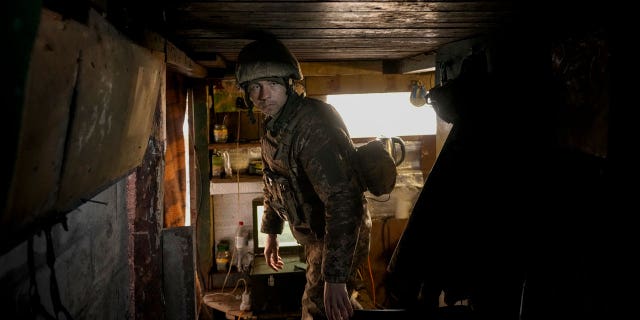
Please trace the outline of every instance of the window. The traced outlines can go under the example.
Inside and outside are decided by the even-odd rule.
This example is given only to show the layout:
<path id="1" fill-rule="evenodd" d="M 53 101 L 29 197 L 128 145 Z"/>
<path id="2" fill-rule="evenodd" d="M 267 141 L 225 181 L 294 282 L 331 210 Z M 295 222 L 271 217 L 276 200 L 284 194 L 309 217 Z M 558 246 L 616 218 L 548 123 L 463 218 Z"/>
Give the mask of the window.
<path id="1" fill-rule="evenodd" d="M 425 105 L 421 107 L 416 107 L 409 102 L 410 92 L 396 92 L 392 93 L 354 94 L 327 95 L 327 102 L 333 105 L 341 115 L 347 126 L 352 138 L 372 137 L 387 136 L 385 137 L 398 136 L 427 135 L 435 134 L 437 125 L 436 114 L 432 107 Z"/>

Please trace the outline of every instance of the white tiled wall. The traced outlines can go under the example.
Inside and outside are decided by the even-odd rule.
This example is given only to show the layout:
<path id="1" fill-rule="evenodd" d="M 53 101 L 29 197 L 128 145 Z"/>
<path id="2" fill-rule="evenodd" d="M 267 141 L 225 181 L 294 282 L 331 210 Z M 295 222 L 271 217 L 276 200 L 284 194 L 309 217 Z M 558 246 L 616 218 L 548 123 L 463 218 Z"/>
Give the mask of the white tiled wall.
<path id="1" fill-rule="evenodd" d="M 251 229 L 253 224 L 252 211 L 252 200 L 262 196 L 262 182 L 250 182 L 234 183 L 230 182 L 228 183 L 217 183 L 211 185 L 214 220 L 214 239 L 216 244 L 223 239 L 228 239 L 230 243 L 233 247 L 235 233 L 238 222 L 241 221 Z M 252 248 L 251 244 L 248 248 Z"/>

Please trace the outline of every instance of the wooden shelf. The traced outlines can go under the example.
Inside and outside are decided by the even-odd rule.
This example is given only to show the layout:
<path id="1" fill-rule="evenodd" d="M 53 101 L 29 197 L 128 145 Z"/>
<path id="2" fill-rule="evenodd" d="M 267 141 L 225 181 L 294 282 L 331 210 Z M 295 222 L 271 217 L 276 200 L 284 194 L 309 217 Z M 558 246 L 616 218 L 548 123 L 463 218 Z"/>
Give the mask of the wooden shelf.
<path id="1" fill-rule="evenodd" d="M 210 194 L 213 195 L 234 194 L 241 193 L 262 193 L 264 186 L 261 177 L 250 176 L 250 178 L 246 178 L 241 177 L 239 183 L 237 180 L 227 179 L 212 179 L 210 182 Z"/>
<path id="2" fill-rule="evenodd" d="M 241 174 L 239 178 L 235 176 L 231 178 L 215 178 L 211 179 L 212 184 L 213 183 L 228 183 L 247 182 L 261 182 L 262 180 L 262 176 L 260 175 L 246 175 Z"/>
<path id="3" fill-rule="evenodd" d="M 259 141 L 251 141 L 249 142 L 243 142 L 237 143 L 233 142 L 229 143 L 213 143 L 208 145 L 208 149 L 211 150 L 227 150 L 234 149 L 238 147 L 242 148 L 255 147 L 259 147 L 261 146 Z"/>

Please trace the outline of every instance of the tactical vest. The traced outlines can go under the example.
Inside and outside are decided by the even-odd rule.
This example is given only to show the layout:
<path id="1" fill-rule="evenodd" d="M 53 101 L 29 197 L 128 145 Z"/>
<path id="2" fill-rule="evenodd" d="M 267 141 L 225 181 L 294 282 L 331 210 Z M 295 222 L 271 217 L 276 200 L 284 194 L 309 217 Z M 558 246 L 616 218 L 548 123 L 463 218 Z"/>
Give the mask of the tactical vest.
<path id="1" fill-rule="evenodd" d="M 355 148 L 350 138 L 346 127 L 337 113 L 334 109 L 320 101 L 311 99 L 301 99 L 290 105 L 286 105 L 281 116 L 284 128 L 277 130 L 273 134 L 265 131 L 262 141 L 262 150 L 274 156 L 264 163 L 265 185 L 270 191 L 270 205 L 284 219 L 288 220 L 293 229 L 293 233 L 300 240 L 316 235 L 322 236 L 324 232 L 324 212 L 312 212 L 320 208 L 324 209 L 324 205 L 320 200 L 303 172 L 298 169 L 298 163 L 292 151 L 295 133 L 299 131 L 297 127 L 301 125 L 300 120 L 306 118 L 312 111 L 324 122 L 337 126 L 340 130 L 336 130 L 338 136 L 333 140 L 344 144 L 340 147 L 346 151 L 346 155 L 355 173 L 361 194 L 368 190 L 374 195 L 378 196 L 390 193 L 395 186 L 397 171 L 394 161 L 379 140 L 373 140 L 360 147 Z"/>
<path id="2" fill-rule="evenodd" d="M 308 118 L 309 114 L 314 112 L 325 121 L 337 125 L 345 135 L 346 129 L 342 121 L 333 114 L 333 110 L 320 101 L 312 99 L 298 99 L 291 105 L 284 107 L 292 110 L 283 110 L 281 117 L 285 117 L 282 121 L 284 127 L 276 128 L 275 132 L 269 132 L 266 128 L 262 141 L 263 152 L 274 156 L 268 159 L 263 159 L 264 163 L 263 167 L 265 187 L 270 191 L 268 195 L 271 208 L 278 213 L 280 217 L 288 221 L 296 238 L 300 241 L 320 239 L 324 234 L 324 205 L 318 197 L 303 171 L 298 168 L 298 164 L 292 150 L 295 136 L 302 119 Z M 348 141 L 349 145 L 343 146 L 349 155 L 356 151 L 347 136 L 347 139 L 336 139 L 340 141 Z"/>

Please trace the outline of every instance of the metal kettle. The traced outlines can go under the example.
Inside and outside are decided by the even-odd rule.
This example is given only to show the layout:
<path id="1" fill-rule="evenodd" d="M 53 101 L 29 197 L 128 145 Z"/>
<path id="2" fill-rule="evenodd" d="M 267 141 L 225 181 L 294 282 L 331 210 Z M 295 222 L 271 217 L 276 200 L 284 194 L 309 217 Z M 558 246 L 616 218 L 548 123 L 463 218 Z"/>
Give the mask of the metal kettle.
<path id="1" fill-rule="evenodd" d="M 380 137 L 376 139 L 381 141 L 385 147 L 387 151 L 391 156 L 394 161 L 395 165 L 398 166 L 404 161 L 405 157 L 406 150 L 404 141 L 398 137 Z M 396 148 L 396 144 L 400 146 L 400 151 Z"/>

